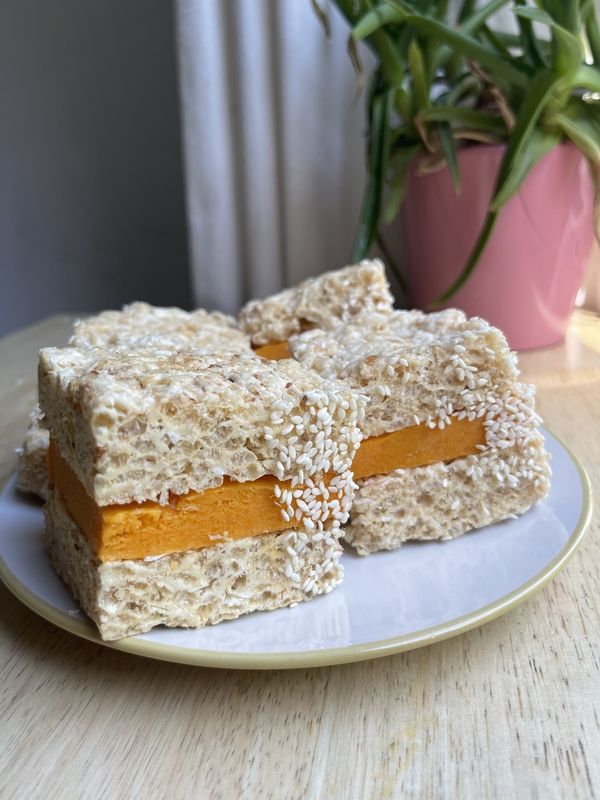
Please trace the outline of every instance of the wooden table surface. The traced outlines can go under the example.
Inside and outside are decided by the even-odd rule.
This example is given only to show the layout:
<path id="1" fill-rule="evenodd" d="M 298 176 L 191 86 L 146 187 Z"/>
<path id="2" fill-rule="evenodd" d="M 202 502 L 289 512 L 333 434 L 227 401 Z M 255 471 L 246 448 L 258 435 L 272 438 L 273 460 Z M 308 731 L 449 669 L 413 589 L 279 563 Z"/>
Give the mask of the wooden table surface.
<path id="1" fill-rule="evenodd" d="M 78 639 L 42 620 L 0 586 L 1 707 L 0 798 L 26 798 L 176 798 L 262 798 L 422 798 L 432 800 L 483 798 L 600 798 L 600 528 L 597 514 L 587 538 L 566 569 L 543 590 L 513 612 L 479 629 L 424 649 L 357 664 L 320 669 L 267 672 L 220 671 L 145 660 Z M 523 373 L 538 386 L 539 407 L 547 425 L 569 444 L 583 462 L 600 497 L 600 319 L 580 312 L 574 319 L 564 345 L 522 356 Z M 64 342 L 71 320 L 55 317 L 0 341 L 0 483 L 10 475 L 33 399 L 36 355 L 39 346 Z"/>

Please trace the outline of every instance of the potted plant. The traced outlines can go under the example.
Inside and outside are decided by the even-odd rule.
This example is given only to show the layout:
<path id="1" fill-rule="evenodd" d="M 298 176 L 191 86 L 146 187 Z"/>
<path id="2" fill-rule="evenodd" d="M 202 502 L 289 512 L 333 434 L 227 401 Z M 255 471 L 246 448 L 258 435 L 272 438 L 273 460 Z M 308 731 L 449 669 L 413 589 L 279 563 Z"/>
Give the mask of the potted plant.
<path id="1" fill-rule="evenodd" d="M 458 10 L 446 0 L 385 0 L 376 4 L 367 0 L 335 0 L 352 27 L 351 51 L 360 71 L 356 42 L 366 41 L 378 59 L 368 93 L 368 176 L 353 254 L 355 261 L 366 256 L 375 244 L 382 225 L 403 214 L 409 296 L 414 304 L 423 308 L 462 307 L 467 313 L 481 315 L 505 330 L 514 348 L 552 344 L 563 336 L 592 243 L 594 224 L 594 187 L 600 163 L 600 34 L 593 0 L 537 0 L 535 7 L 524 0 L 463 0 Z M 512 16 L 513 30 L 497 24 L 499 11 Z"/>

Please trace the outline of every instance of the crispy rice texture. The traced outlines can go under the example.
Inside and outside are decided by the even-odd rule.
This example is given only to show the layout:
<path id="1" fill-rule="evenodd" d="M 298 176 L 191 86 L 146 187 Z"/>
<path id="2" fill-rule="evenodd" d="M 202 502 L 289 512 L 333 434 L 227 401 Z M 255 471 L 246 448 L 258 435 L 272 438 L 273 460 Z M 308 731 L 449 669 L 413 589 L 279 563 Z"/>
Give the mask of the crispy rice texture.
<path id="1" fill-rule="evenodd" d="M 48 489 L 47 466 L 47 453 L 49 441 L 49 434 L 42 412 L 37 404 L 35 408 L 31 413 L 29 424 L 22 447 L 18 451 L 17 487 L 23 491 L 35 494 L 42 499 L 46 499 Z"/>
<path id="2" fill-rule="evenodd" d="M 364 315 L 390 312 L 394 303 L 385 274 L 383 263 L 378 260 L 364 260 L 360 264 L 329 272 L 304 281 L 296 286 L 261 300 L 252 300 L 240 312 L 240 326 L 251 337 L 253 345 L 262 345 L 272 342 L 285 341 L 292 335 L 307 329 L 318 328 L 326 329 L 340 323 L 358 319 Z"/>
<path id="3" fill-rule="evenodd" d="M 168 503 L 169 493 L 182 494 L 221 485 L 224 475 L 242 483 L 269 474 L 302 484 L 307 477 L 318 477 L 332 471 L 341 476 L 348 471 L 360 439 L 359 414 L 364 416 L 363 399 L 346 384 L 324 380 L 292 359 L 272 362 L 251 355 L 172 353 L 139 350 L 125 354 L 93 350 L 47 348 L 40 353 L 39 382 L 40 404 L 60 451 L 93 499 L 100 505 L 149 500 Z"/>
<path id="4" fill-rule="evenodd" d="M 209 548 L 181 552 L 151 559 L 100 563 L 94 556 L 86 539 L 68 514 L 56 492 L 51 489 L 45 510 L 46 524 L 46 543 L 52 564 L 88 616 L 96 623 L 103 639 L 114 640 L 148 631 L 158 625 L 193 628 L 216 624 L 258 610 L 273 610 L 309 599 L 317 594 L 328 593 L 342 580 L 343 570 L 339 563 L 340 546 L 337 540 L 307 543 L 300 555 L 300 583 L 292 581 L 286 573 L 290 533 L 276 533 L 223 543 Z M 301 586 L 323 561 L 326 550 L 336 549 L 336 556 L 314 581 L 317 589 L 309 594 Z"/>
<path id="5" fill-rule="evenodd" d="M 359 325 L 345 324 L 328 331 L 312 331 L 290 338 L 290 348 L 295 358 L 324 377 L 346 381 L 369 398 L 367 416 L 363 428 L 364 437 L 374 436 L 424 422 L 433 425 L 444 424 L 451 414 L 477 415 L 494 394 L 501 394 L 514 385 L 518 375 L 515 356 L 510 351 L 503 334 L 480 318 L 467 319 L 461 311 L 449 310 L 433 314 L 416 311 L 400 311 L 371 317 Z"/>
<path id="6" fill-rule="evenodd" d="M 157 308 L 141 301 L 124 306 L 120 311 L 112 310 L 75 322 L 70 344 L 82 348 L 100 347 L 110 349 L 127 349 L 135 347 L 182 350 L 193 350 L 197 353 L 218 351 L 223 352 L 242 353 L 251 351 L 250 338 L 239 329 L 236 319 L 219 312 L 208 312 L 201 309 L 189 313 L 178 308 Z M 19 451 L 18 486 L 24 491 L 31 492 L 44 499 L 47 491 L 47 452 L 49 436 L 43 415 L 37 405 L 31 414 L 31 420 L 22 446 Z"/>
<path id="7" fill-rule="evenodd" d="M 243 352 L 251 350 L 249 337 L 241 331 L 235 319 L 220 312 L 210 312 L 200 309 L 190 312 L 177 308 L 167 308 L 155 307 L 143 302 L 137 302 L 124 306 L 121 311 L 110 310 L 76 322 L 70 345 L 81 348 L 101 347 L 106 349 L 131 347 L 202 351 L 207 352 Z"/>
<path id="8" fill-rule="evenodd" d="M 415 311 L 398 311 L 364 321 L 360 326 L 342 325 L 331 331 L 303 333 L 289 340 L 293 356 L 324 377 L 342 379 L 369 398 L 362 435 L 373 436 L 420 423 L 443 429 L 455 419 L 483 418 L 487 438 L 478 455 L 424 467 L 402 470 L 360 481 L 345 536 L 363 555 L 378 549 L 392 549 L 409 539 L 445 539 L 524 511 L 549 492 L 549 460 L 539 430 L 540 419 L 534 408 L 534 387 L 519 382 L 516 357 L 509 348 L 503 334 L 480 318 L 467 319 L 461 311 L 450 310 L 432 314 Z"/>
<path id="9" fill-rule="evenodd" d="M 423 467 L 396 470 L 388 475 L 372 477 L 359 482 L 351 514 L 350 524 L 344 529 L 345 539 L 355 547 L 359 554 L 366 555 L 375 551 L 396 549 L 408 540 L 446 540 L 455 538 L 467 532 L 523 513 L 548 493 L 550 486 L 550 470 L 541 435 L 533 435 L 527 444 L 458 459 L 446 464 L 442 462 Z"/>

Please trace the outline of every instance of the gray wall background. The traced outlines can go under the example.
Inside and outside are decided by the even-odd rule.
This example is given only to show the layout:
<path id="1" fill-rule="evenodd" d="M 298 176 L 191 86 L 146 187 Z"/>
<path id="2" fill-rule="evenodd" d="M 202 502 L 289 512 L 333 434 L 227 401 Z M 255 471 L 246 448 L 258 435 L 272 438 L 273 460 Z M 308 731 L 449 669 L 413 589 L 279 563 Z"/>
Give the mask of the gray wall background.
<path id="1" fill-rule="evenodd" d="M 0 335 L 51 314 L 64 311 L 93 311 L 139 299 L 163 305 L 191 306 L 188 271 L 173 12 L 170 0 L 0 0 Z"/>

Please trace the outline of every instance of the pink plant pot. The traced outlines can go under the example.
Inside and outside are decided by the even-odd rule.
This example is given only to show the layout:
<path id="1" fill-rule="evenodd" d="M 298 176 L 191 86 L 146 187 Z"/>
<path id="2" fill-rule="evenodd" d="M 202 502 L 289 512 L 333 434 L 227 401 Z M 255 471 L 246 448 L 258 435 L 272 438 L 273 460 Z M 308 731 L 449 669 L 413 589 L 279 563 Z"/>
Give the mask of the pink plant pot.
<path id="1" fill-rule="evenodd" d="M 530 349 L 559 342 L 564 335 L 591 248 L 594 228 L 594 188 L 587 161 L 572 144 L 561 144 L 544 157 L 530 172 L 521 189 L 501 210 L 496 226 L 479 263 L 466 283 L 443 307 L 461 307 L 469 316 L 481 316 L 504 331 L 513 349 Z M 449 287 L 464 266 L 483 224 L 504 149 L 498 145 L 481 145 L 462 149 L 459 153 L 462 189 L 457 197 L 447 168 L 425 175 L 410 173 L 403 213 L 408 274 L 412 301 L 416 307 L 425 308 Z"/>

